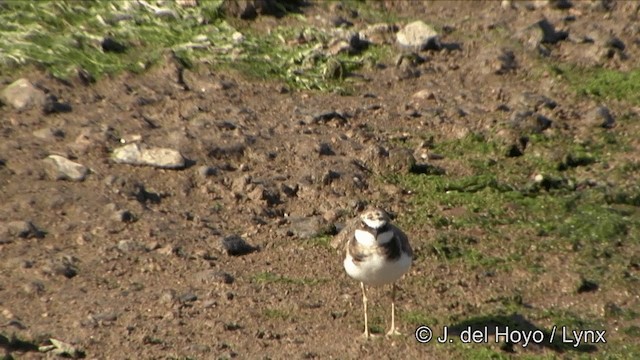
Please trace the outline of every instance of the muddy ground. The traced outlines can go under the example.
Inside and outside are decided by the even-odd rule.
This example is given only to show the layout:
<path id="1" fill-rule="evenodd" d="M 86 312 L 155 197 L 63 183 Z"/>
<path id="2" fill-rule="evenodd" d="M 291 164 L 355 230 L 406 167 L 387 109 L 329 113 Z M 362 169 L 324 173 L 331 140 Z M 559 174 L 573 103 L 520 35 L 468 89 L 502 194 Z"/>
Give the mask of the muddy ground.
<path id="1" fill-rule="evenodd" d="M 460 139 L 473 133 L 510 134 L 508 121 L 518 99 L 526 92 L 551 98 L 559 105 L 550 116 L 557 120 L 548 131 L 574 136 L 595 130 L 581 119 L 598 101 L 578 96 L 543 66 L 545 48 L 554 61 L 627 70 L 637 67 L 639 33 L 634 2 L 584 2 L 563 10 L 541 1 L 511 8 L 498 2 L 453 2 L 430 3 L 386 2 L 387 9 L 399 16 L 399 27 L 417 18 L 443 28 L 442 43 L 456 46 L 420 52 L 421 61 L 402 61 L 396 66 L 395 57 L 373 67 L 362 68 L 352 78 L 353 93 L 347 96 L 291 89 L 276 81 L 254 81 L 232 71 L 183 70 L 170 59 L 141 75 L 123 74 L 87 85 L 75 79 L 63 83 L 37 71 L 22 75 L 73 107 L 71 112 L 44 114 L 41 108 L 19 111 L 3 105 L 0 123 L 0 222 L 27 221 L 35 227 L 20 235 L 7 230 L 0 244 L 0 336 L 6 355 L 24 359 L 48 357 L 35 349 L 53 337 L 78 347 L 89 358 L 274 358 L 392 358 L 460 357 L 460 346 L 418 344 L 412 334 L 419 324 L 401 317 L 402 337 L 360 341 L 362 328 L 360 287 L 343 273 L 341 255 L 327 245 L 327 236 L 367 203 L 380 204 L 403 219 L 411 193 L 381 180 L 381 173 L 409 171 L 413 149 L 404 151 L 401 144 Z M 533 285 L 527 282 L 529 273 L 498 271 L 490 277 L 461 264 L 445 264 L 428 249 L 437 231 L 429 224 L 410 224 L 406 229 L 419 257 L 401 285 L 398 312 L 421 312 L 439 328 L 482 314 L 485 304 L 518 286 L 530 306 L 589 312 L 614 298 L 630 307 L 639 305 L 637 291 L 577 294 L 560 279 L 578 276 L 566 270 L 562 252 L 543 260 L 550 274 Z M 188 161 L 186 168 L 174 170 L 114 163 L 109 156 L 126 141 L 179 150 Z M 530 35 L 516 36 L 519 31 L 543 18 L 576 38 L 589 33 L 614 36 L 627 45 L 623 51 L 598 40 L 587 44 L 571 39 L 540 46 Z M 52 154 L 62 155 L 91 168 L 84 182 L 55 180 L 43 159 Z M 547 346 L 513 347 L 490 345 L 497 353 L 576 357 L 585 353 Z M 322 3 L 300 8 L 304 16 L 315 21 L 340 12 L 359 29 L 368 26 L 352 12 Z M 388 321 L 388 288 L 371 292 L 373 324 L 384 332 Z M 463 163 L 435 157 L 423 159 L 417 151 L 418 162 L 434 165 L 453 178 L 473 171 Z M 221 239 L 238 234 L 256 250 L 236 257 L 227 253 Z M 262 15 L 245 26 L 270 28 L 285 20 Z M 606 103 L 614 114 L 631 111 L 626 104 L 614 101 Z M 4 85 L 16 80 L 13 74 L 3 74 Z M 536 241 L 534 235 L 517 241 Z M 553 324 L 534 324 L 548 330 Z M 455 216 L 456 209 L 441 209 Z M 608 330 L 615 337 L 615 323 Z"/>

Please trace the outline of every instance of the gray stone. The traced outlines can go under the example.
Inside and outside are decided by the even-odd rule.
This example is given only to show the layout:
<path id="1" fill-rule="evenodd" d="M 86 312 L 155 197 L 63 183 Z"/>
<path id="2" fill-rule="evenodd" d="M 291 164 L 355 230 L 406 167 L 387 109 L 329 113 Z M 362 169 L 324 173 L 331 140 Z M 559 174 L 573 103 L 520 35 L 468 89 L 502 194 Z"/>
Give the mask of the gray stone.
<path id="1" fill-rule="evenodd" d="M 189 292 L 188 292 L 179 296 L 178 300 L 183 303 L 189 302 L 193 302 L 197 300 L 198 298 L 196 294 Z"/>
<path id="2" fill-rule="evenodd" d="M 55 95 L 49 94 L 45 96 L 45 101 L 42 107 L 43 113 L 47 115 L 47 114 L 60 113 L 71 112 L 73 107 L 68 103 L 60 102 Z"/>
<path id="3" fill-rule="evenodd" d="M 537 8 L 541 8 L 548 7 L 553 9 L 564 10 L 571 8 L 574 5 L 568 0 L 536 0 L 532 2 L 532 6 L 537 9 Z"/>
<path id="4" fill-rule="evenodd" d="M 244 194 L 244 192 L 248 189 L 251 184 L 252 180 L 251 176 L 247 175 L 241 175 L 233 180 L 231 184 L 231 191 L 237 194 Z"/>
<path id="5" fill-rule="evenodd" d="M 50 155 L 44 160 L 50 165 L 48 168 L 48 173 L 53 180 L 83 181 L 88 173 L 88 169 L 83 165 L 69 160 L 59 155 Z"/>
<path id="6" fill-rule="evenodd" d="M 483 66 L 482 71 L 486 74 L 493 74 L 502 75 L 510 72 L 516 70 L 518 66 L 514 52 L 508 49 L 503 49 L 487 48 L 479 55 L 478 60 Z"/>
<path id="7" fill-rule="evenodd" d="M 0 100 L 18 110 L 23 110 L 31 108 L 35 106 L 40 106 L 44 104 L 46 97 L 44 92 L 32 85 L 30 81 L 24 78 L 21 78 L 4 88 L 0 94 Z"/>
<path id="8" fill-rule="evenodd" d="M 10 242 L 15 239 L 20 238 L 41 238 L 45 236 L 44 232 L 40 230 L 34 225 L 30 222 L 26 221 L 10 221 L 8 222 L 0 223 L 0 243 L 6 243 Z"/>
<path id="9" fill-rule="evenodd" d="M 324 234 L 328 232 L 328 226 L 325 222 L 322 216 L 312 216 L 310 217 L 293 217 L 288 219 L 290 224 L 288 232 L 292 235 L 297 237 L 301 239 L 308 239 L 316 237 Z"/>
<path id="10" fill-rule="evenodd" d="M 128 210 L 115 210 L 111 217 L 111 219 L 117 222 L 121 222 L 130 223 L 134 222 L 137 220 L 134 214 L 132 213 Z"/>
<path id="11" fill-rule="evenodd" d="M 181 152 L 172 149 L 155 147 L 146 147 L 145 145 L 135 144 L 130 144 L 114 149 L 112 156 L 112 160 L 118 163 L 134 165 L 145 165 L 159 168 L 176 169 L 184 168 L 186 162 L 184 157 L 179 153 Z"/>
<path id="12" fill-rule="evenodd" d="M 253 252 L 257 250 L 257 248 L 247 243 L 243 238 L 238 235 L 233 234 L 225 237 L 220 240 L 220 244 L 223 251 L 232 256 L 239 256 L 248 254 Z"/>
<path id="13" fill-rule="evenodd" d="M 598 106 L 588 113 L 586 117 L 587 123 L 592 126 L 605 128 L 609 129 L 615 127 L 615 119 L 612 115 L 607 107 L 603 106 Z"/>
<path id="14" fill-rule="evenodd" d="M 363 41 L 367 41 L 371 43 L 379 45 L 388 44 L 392 44 L 394 36 L 398 28 L 394 25 L 383 23 L 376 23 L 368 26 L 364 29 L 360 31 L 360 37 Z"/>
<path id="15" fill-rule="evenodd" d="M 335 155 L 335 153 L 332 148 L 331 145 L 325 142 L 318 143 L 315 150 L 322 156 L 326 156 Z"/>
<path id="16" fill-rule="evenodd" d="M 390 171 L 402 173 L 409 173 L 413 169 L 416 164 L 416 160 L 411 150 L 404 148 L 395 148 L 389 151 L 389 155 L 387 163 L 387 171 L 391 170 Z"/>
<path id="17" fill-rule="evenodd" d="M 212 283 L 231 284 L 235 281 L 234 277 L 226 272 L 212 269 L 201 271 L 195 274 L 195 279 L 201 282 L 206 283 Z"/>
<path id="18" fill-rule="evenodd" d="M 423 50 L 440 50 L 441 46 L 440 42 L 439 35 L 431 26 L 421 21 L 416 21 L 408 24 L 397 33 L 396 36 L 397 43 L 402 47 L 418 51 Z"/>
<path id="19" fill-rule="evenodd" d="M 511 104 L 513 108 L 522 108 L 523 110 L 534 111 L 538 111 L 544 108 L 549 109 L 554 109 L 557 105 L 556 101 L 545 96 L 530 92 L 525 91 L 521 93 L 515 97 Z"/>
<path id="20" fill-rule="evenodd" d="M 78 261 L 77 259 L 71 256 L 63 255 L 58 258 L 47 261 L 43 266 L 43 273 L 51 275 L 61 275 L 67 278 L 71 278 L 75 277 L 78 273 L 77 263 Z"/>
<path id="21" fill-rule="evenodd" d="M 120 240 L 117 245 L 117 248 L 121 251 L 125 253 L 129 253 L 130 252 L 146 250 L 145 246 L 142 244 L 133 240 Z"/>
<path id="22" fill-rule="evenodd" d="M 513 112 L 510 120 L 512 125 L 515 129 L 519 130 L 521 134 L 527 135 L 533 133 L 540 133 L 549 128 L 552 124 L 552 120 L 538 113 L 531 111 L 517 111 Z"/>
<path id="23" fill-rule="evenodd" d="M 46 140 L 50 140 L 54 139 L 59 140 L 64 139 L 65 135 L 64 131 L 60 129 L 48 127 L 44 127 L 44 128 L 39 129 L 32 132 L 32 134 L 36 137 L 40 139 Z"/>
<path id="24" fill-rule="evenodd" d="M 218 168 L 214 167 L 208 166 L 203 165 L 203 166 L 198 167 L 197 172 L 202 178 L 206 178 L 217 175 L 219 172 Z"/>
<path id="25" fill-rule="evenodd" d="M 257 185 L 255 189 L 248 194 L 248 197 L 252 200 L 256 202 L 263 202 L 267 206 L 273 206 L 278 204 L 281 202 L 280 197 L 280 193 L 275 189 L 270 188 L 266 188 L 261 185 Z"/>
<path id="26" fill-rule="evenodd" d="M 567 39 L 570 33 L 563 31 L 556 31 L 554 26 L 547 19 L 543 19 L 516 33 L 515 37 L 520 41 L 528 48 L 532 50 L 537 50 L 541 55 L 546 56 L 550 55 L 550 49 L 545 46 L 547 44 L 555 44 L 560 41 Z"/>

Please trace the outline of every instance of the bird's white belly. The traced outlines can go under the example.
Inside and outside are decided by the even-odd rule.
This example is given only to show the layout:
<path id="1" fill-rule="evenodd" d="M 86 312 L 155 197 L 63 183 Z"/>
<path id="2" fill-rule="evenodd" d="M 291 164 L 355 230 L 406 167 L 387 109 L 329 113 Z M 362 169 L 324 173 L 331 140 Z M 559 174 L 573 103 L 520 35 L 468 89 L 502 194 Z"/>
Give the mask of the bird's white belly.
<path id="1" fill-rule="evenodd" d="M 411 257 L 406 254 L 402 253 L 400 258 L 393 261 L 387 261 L 384 257 L 377 255 L 372 255 L 365 260 L 356 264 L 351 256 L 347 255 L 344 261 L 344 267 L 348 275 L 357 280 L 362 282 L 367 285 L 381 285 L 393 282 L 399 279 L 403 274 L 407 272 L 412 262 Z"/>

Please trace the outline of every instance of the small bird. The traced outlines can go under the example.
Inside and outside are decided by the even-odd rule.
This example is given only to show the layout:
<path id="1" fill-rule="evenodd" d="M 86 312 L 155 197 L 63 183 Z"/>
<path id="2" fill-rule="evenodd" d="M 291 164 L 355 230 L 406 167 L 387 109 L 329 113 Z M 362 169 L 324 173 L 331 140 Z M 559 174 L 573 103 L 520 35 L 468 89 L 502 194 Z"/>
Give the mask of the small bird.
<path id="1" fill-rule="evenodd" d="M 408 238 L 404 232 L 390 222 L 389 215 L 383 210 L 379 208 L 369 208 L 358 217 L 349 222 L 331 242 L 331 246 L 335 248 L 344 247 L 346 255 L 343 264 L 348 275 L 360 282 L 363 296 L 364 330 L 363 336 L 368 339 L 370 335 L 368 327 L 366 286 L 379 286 L 392 283 L 391 327 L 386 335 L 400 335 L 395 328 L 395 293 L 396 289 L 395 282 L 403 276 L 409 269 L 412 263 L 413 253 Z"/>

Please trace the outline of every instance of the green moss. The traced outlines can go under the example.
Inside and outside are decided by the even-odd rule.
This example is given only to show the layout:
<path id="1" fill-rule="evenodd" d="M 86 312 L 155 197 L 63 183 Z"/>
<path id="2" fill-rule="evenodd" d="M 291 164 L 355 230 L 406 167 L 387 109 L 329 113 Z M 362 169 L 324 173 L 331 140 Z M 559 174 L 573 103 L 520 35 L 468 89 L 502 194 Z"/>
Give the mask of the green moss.
<path id="1" fill-rule="evenodd" d="M 403 323 L 409 324 L 416 327 L 420 325 L 427 325 L 433 328 L 433 326 L 438 324 L 438 320 L 435 318 L 428 315 L 421 311 L 401 311 L 396 314 L 400 318 Z"/>
<path id="2" fill-rule="evenodd" d="M 7 72 L 24 65 L 32 64 L 47 70 L 57 77 L 68 78 L 81 68 L 96 78 L 126 70 L 136 72 L 144 71 L 167 55 L 171 55 L 186 68 L 203 64 L 235 70 L 255 78 L 280 80 L 296 88 L 347 93 L 350 88 L 351 74 L 361 67 L 379 62 L 390 54 L 389 46 L 372 46 L 357 53 L 329 55 L 324 50 L 334 37 L 326 30 L 309 26 L 304 19 L 293 16 L 292 21 L 296 25 L 276 28 L 268 32 L 251 28 L 234 27 L 225 20 L 221 8 L 222 1 L 202 1 L 194 8 L 183 8 L 170 1 L 161 5 L 147 5 L 131 2 L 79 1 L 35 2 L 13 1 L 0 3 L 0 72 Z M 121 52 L 105 52 L 102 48 L 102 39 L 107 36 L 124 46 Z M 234 34 L 240 32 L 243 40 L 234 41 Z M 287 13 L 287 4 L 283 2 L 283 13 Z"/>
<path id="3" fill-rule="evenodd" d="M 635 70 L 628 72 L 623 72 L 616 70 L 601 68 L 582 68 L 575 66 L 561 64 L 550 67 L 552 72 L 563 77 L 570 85 L 577 94 L 587 96 L 604 99 L 610 99 L 623 100 L 636 105 L 640 104 L 640 70 Z"/>

